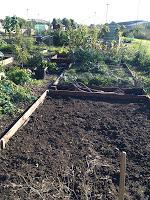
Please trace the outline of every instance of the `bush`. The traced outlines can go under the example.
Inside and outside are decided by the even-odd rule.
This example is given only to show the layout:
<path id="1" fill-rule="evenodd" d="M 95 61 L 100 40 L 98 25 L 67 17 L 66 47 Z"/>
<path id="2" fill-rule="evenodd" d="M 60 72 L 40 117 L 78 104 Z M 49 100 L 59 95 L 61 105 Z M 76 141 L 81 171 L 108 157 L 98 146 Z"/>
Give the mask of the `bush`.
<path id="1" fill-rule="evenodd" d="M 58 70 L 57 63 L 53 63 L 49 62 L 47 64 L 47 69 L 50 74 L 54 74 L 57 73 L 59 69 Z"/>
<path id="2" fill-rule="evenodd" d="M 67 46 L 69 44 L 69 40 L 68 33 L 67 31 L 57 30 L 56 30 L 52 33 L 51 33 L 53 37 L 53 42 L 54 46 Z"/>
<path id="3" fill-rule="evenodd" d="M 39 52 L 37 52 L 31 57 L 30 58 L 26 64 L 31 70 L 35 70 L 34 69 L 42 66 L 42 59 L 43 61 L 42 56 Z"/>
<path id="4" fill-rule="evenodd" d="M 92 48 L 85 48 L 79 47 L 74 50 L 70 56 L 70 57 L 73 61 L 75 63 L 76 67 L 77 70 L 83 72 L 90 71 L 90 70 L 94 71 L 95 70 L 96 72 L 100 64 L 104 64 L 103 60 L 103 56 L 99 50 Z"/>
<path id="5" fill-rule="evenodd" d="M 16 104 L 22 101 L 27 101 L 25 100 L 31 101 L 35 99 L 35 97 L 31 96 L 30 91 L 26 89 L 21 86 L 17 85 L 11 81 L 9 80 L 4 80 L 0 81 L 0 115 L 6 114 L 10 114 L 11 113 L 15 110 L 16 110 Z"/>
<path id="6" fill-rule="evenodd" d="M 9 80 L 13 81 L 15 84 L 20 85 L 25 85 L 23 84 L 27 83 L 31 81 L 31 73 L 25 69 L 21 69 L 17 67 L 13 67 L 15 68 L 11 68 L 7 73 L 7 76 Z"/>
<path id="7" fill-rule="evenodd" d="M 142 40 L 141 43 L 134 43 L 128 46 L 123 56 L 123 61 L 124 61 L 129 64 L 135 67 L 136 67 L 137 70 L 142 71 L 147 71 L 147 73 L 150 69 L 150 48 L 147 43 L 142 43 Z"/>

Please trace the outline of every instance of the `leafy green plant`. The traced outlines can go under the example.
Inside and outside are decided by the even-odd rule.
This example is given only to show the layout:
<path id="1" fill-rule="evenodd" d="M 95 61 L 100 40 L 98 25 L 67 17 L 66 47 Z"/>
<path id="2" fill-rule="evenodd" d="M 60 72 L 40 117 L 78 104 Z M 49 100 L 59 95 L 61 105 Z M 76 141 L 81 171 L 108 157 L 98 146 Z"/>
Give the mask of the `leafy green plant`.
<path id="1" fill-rule="evenodd" d="M 124 62 L 125 62 L 133 66 L 138 70 L 143 72 L 146 71 L 148 72 L 150 69 L 150 47 L 148 42 L 138 41 L 136 41 L 134 42 L 128 46 L 127 47 L 124 53 L 123 58 Z"/>
<path id="2" fill-rule="evenodd" d="M 10 114 L 16 110 L 17 110 L 16 105 L 18 103 L 22 101 L 27 101 L 25 100 L 32 101 L 36 98 L 35 97 L 31 95 L 29 90 L 21 86 L 17 85 L 11 81 L 9 80 L 1 80 L 0 83 L 0 116 L 4 114 Z"/>
<path id="3" fill-rule="evenodd" d="M 59 30 L 56 30 L 50 34 L 53 36 L 53 42 L 54 46 L 67 46 L 69 44 L 69 40 L 68 33 L 67 31 Z"/>
<path id="4" fill-rule="evenodd" d="M 92 70 L 93 72 L 95 68 L 95 71 L 98 69 L 100 64 L 104 64 L 103 60 L 103 56 L 99 50 L 92 48 L 86 48 L 78 47 L 80 48 L 76 48 L 72 54 L 70 54 L 71 61 L 72 59 L 73 61 L 74 62 L 77 69 L 77 70 L 85 72 L 83 71 L 89 71 Z"/>
<path id="5" fill-rule="evenodd" d="M 23 85 L 26 83 L 30 82 L 31 80 L 31 73 L 25 69 L 23 69 L 16 67 L 11 68 L 7 73 L 7 76 L 9 80 L 13 81 L 14 83 L 18 85 L 18 84 Z"/>
<path id="6" fill-rule="evenodd" d="M 54 74 L 58 72 L 59 68 L 57 67 L 57 63 L 54 63 L 48 62 L 47 67 L 47 69 L 50 74 Z"/>
<path id="7" fill-rule="evenodd" d="M 30 57 L 27 63 L 27 66 L 32 70 L 36 68 L 41 67 L 43 66 L 43 62 L 42 64 L 43 60 L 41 53 L 37 52 L 36 52 L 31 56 L 33 57 Z"/>

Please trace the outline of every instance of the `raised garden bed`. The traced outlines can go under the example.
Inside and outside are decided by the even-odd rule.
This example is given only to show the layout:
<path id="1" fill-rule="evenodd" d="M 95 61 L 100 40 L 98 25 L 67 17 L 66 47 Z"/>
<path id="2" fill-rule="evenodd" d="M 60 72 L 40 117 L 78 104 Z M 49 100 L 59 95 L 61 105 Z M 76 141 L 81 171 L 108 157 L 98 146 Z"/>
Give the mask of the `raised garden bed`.
<path id="1" fill-rule="evenodd" d="M 77 81 L 79 81 L 87 85 L 93 86 L 110 87 L 121 87 L 119 88 L 131 87 L 131 88 L 135 86 L 135 82 L 134 78 L 124 67 L 120 66 L 109 66 L 103 65 L 99 67 L 99 69 L 90 67 L 92 68 L 91 69 L 84 71 L 82 71 L 82 67 L 80 67 L 72 65 L 72 68 L 65 72 L 64 77 L 62 77 L 61 82 L 62 84 L 71 83 Z"/>
<path id="2" fill-rule="evenodd" d="M 150 139 L 149 135 L 150 125 L 150 115 L 148 106 L 143 104 L 114 104 L 88 100 L 72 99 L 73 98 L 49 98 L 44 103 L 33 115 L 27 125 L 20 130 L 11 140 L 6 149 L 1 152 L 0 157 L 1 168 L 0 169 L 0 194 L 2 200 L 7 198 L 14 199 L 47 199 L 83 199 L 88 198 L 93 199 L 105 199 L 112 200 L 118 198 L 119 166 L 118 155 L 119 151 L 127 151 L 127 157 L 126 195 L 125 199 L 130 200 L 141 199 L 148 200 L 150 192 L 149 171 L 150 150 L 149 145 Z"/>

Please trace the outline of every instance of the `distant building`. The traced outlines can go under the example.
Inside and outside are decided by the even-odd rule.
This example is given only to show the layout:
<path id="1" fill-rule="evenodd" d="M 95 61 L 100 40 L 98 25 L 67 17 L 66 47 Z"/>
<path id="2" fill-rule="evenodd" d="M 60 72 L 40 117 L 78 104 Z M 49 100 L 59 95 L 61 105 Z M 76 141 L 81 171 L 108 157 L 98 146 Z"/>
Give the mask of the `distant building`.
<path id="1" fill-rule="evenodd" d="M 40 34 L 48 30 L 49 28 L 49 26 L 45 24 L 36 24 L 35 27 L 35 31 L 39 34 Z"/>
<path id="2" fill-rule="evenodd" d="M 120 22 L 117 24 L 125 26 L 128 30 L 132 29 L 139 25 L 145 25 L 150 23 L 148 21 L 140 20 L 134 20 L 136 21 L 132 21 Z"/>
<path id="3" fill-rule="evenodd" d="M 28 19 L 29 22 L 32 22 L 42 24 L 49 24 L 49 22 L 45 20 L 39 19 Z"/>

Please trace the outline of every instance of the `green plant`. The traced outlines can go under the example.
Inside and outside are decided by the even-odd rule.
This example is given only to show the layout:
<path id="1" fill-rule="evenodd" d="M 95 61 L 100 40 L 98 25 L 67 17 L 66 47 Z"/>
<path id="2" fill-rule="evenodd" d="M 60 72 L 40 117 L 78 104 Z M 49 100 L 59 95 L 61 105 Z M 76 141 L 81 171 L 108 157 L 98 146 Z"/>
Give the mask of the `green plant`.
<path id="1" fill-rule="evenodd" d="M 73 60 L 73 62 L 74 62 L 77 69 L 77 70 L 82 71 L 88 71 L 92 70 L 94 73 L 94 69 L 96 72 L 99 68 L 100 64 L 104 64 L 103 61 L 103 56 L 100 50 L 92 48 L 84 48 L 80 47 L 75 49 L 74 50 L 70 56 L 71 60 Z"/>
<path id="2" fill-rule="evenodd" d="M 56 30 L 52 32 L 51 33 L 52 37 L 53 35 L 53 45 L 56 46 L 67 46 L 69 43 L 68 31 L 60 30 Z"/>
<path id="3" fill-rule="evenodd" d="M 29 58 L 27 64 L 28 67 L 32 70 L 36 68 L 41 67 L 43 66 L 42 61 L 43 63 L 43 59 L 41 53 L 37 52 L 36 52 L 32 55 L 33 56 Z"/>
<path id="4" fill-rule="evenodd" d="M 9 38 L 12 31 L 16 31 L 17 33 L 17 29 L 19 25 L 19 23 L 18 18 L 15 16 L 9 17 L 11 16 L 6 16 L 3 23 L 3 29 L 4 27 L 6 34 L 8 31 L 9 35 Z"/>
<path id="5" fill-rule="evenodd" d="M 54 74 L 60 69 L 57 67 L 57 63 L 54 63 L 48 62 L 47 67 L 48 72 L 52 74 Z"/>
<path id="6" fill-rule="evenodd" d="M 89 80 L 88 84 L 90 85 L 105 86 L 112 86 L 117 85 L 117 79 L 116 79 L 113 77 L 101 76 L 103 77 L 97 76 L 93 78 L 94 79 Z"/>
<path id="7" fill-rule="evenodd" d="M 18 84 L 23 85 L 26 83 L 30 82 L 31 80 L 31 73 L 25 69 L 21 69 L 17 67 L 15 67 L 11 68 L 7 73 L 7 76 L 9 80 L 13 81 L 14 83 L 18 85 Z"/>
<path id="8" fill-rule="evenodd" d="M 149 42 L 135 40 L 134 42 L 127 46 L 127 47 L 124 52 L 123 59 L 123 61 L 133 66 L 138 70 L 143 72 L 146 71 L 148 72 L 150 69 L 150 47 Z"/>
<path id="9" fill-rule="evenodd" d="M 144 77 L 143 80 L 144 78 L 143 82 L 144 88 L 147 93 L 150 94 L 150 77 Z"/>
<path id="10" fill-rule="evenodd" d="M 9 80 L 1 80 L 0 83 L 0 116 L 2 116 L 4 114 L 10 114 L 16 110 L 17 110 L 16 104 L 17 105 L 18 102 L 29 100 L 27 101 L 32 101 L 36 98 L 35 97 L 31 95 L 29 90 L 21 86 L 17 85 L 11 81 Z"/>

